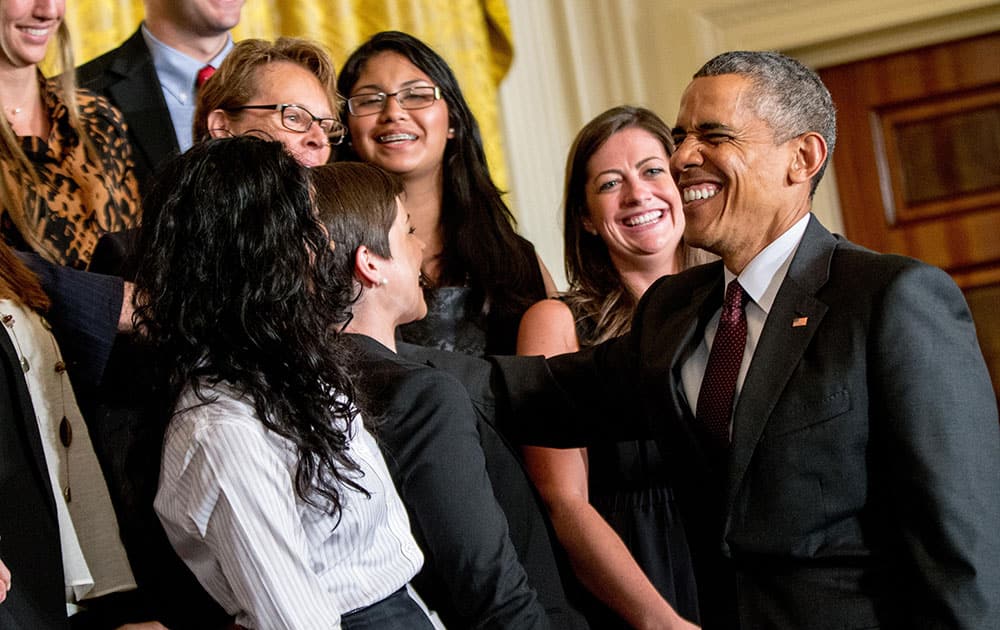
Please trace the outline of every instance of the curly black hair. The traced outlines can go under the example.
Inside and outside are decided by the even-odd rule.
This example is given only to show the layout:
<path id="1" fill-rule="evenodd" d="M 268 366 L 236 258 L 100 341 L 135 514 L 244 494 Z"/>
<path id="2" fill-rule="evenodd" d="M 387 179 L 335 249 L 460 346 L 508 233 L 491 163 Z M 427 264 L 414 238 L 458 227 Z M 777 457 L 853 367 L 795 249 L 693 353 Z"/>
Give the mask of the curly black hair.
<path id="1" fill-rule="evenodd" d="M 202 401 L 211 402 L 211 387 L 224 381 L 253 401 L 259 420 L 270 430 L 292 442 L 298 451 L 295 491 L 302 500 L 340 514 L 344 486 L 368 495 L 354 479 L 361 470 L 348 453 L 349 434 L 356 416 L 355 391 L 346 367 L 346 354 L 334 323 L 344 318 L 353 288 L 333 273 L 328 235 L 317 220 L 312 206 L 310 174 L 277 142 L 245 136 L 203 141 L 167 164 L 145 202 L 158 210 L 141 227 L 140 250 L 145 253 L 138 272 L 136 326 L 154 347 L 165 411 L 160 430 L 165 429 L 180 391 L 191 386 Z"/>

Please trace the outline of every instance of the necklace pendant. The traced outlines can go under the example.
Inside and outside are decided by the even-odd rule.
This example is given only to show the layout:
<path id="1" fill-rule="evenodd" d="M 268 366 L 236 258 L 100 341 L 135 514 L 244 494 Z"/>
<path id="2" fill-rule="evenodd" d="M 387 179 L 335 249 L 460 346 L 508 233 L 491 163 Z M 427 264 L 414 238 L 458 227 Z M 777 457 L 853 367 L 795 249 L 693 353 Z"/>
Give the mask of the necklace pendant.
<path id="1" fill-rule="evenodd" d="M 22 357 L 21 361 L 21 365 L 24 373 L 27 373 L 30 369 L 30 365 L 27 359 Z"/>
<path id="2" fill-rule="evenodd" d="M 71 489 L 68 485 L 64 490 L 63 493 L 64 498 L 67 503 L 72 502 Z"/>

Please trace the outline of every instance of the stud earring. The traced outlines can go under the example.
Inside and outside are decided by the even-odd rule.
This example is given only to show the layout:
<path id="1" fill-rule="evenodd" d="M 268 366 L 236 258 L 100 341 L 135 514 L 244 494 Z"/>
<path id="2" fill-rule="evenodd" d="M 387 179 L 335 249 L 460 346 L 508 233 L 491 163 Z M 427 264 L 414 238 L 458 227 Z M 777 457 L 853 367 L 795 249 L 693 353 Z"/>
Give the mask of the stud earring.
<path id="1" fill-rule="evenodd" d="M 389 282 L 387 278 L 386 277 L 382 277 L 379 282 L 380 285 L 382 286 L 386 286 L 388 283 Z"/>

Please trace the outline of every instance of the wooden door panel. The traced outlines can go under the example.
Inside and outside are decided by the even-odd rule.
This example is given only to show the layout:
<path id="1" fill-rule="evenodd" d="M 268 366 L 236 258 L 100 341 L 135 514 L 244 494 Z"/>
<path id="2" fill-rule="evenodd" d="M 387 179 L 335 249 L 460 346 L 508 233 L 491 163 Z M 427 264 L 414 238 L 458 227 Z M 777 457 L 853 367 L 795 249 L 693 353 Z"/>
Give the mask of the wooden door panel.
<path id="1" fill-rule="evenodd" d="M 966 293 L 996 389 L 1000 393 L 1000 218 L 1000 33 L 996 33 L 823 69 L 819 72 L 830 90 L 838 109 L 838 141 L 834 155 L 846 237 L 873 249 L 915 257 L 947 270 Z"/>

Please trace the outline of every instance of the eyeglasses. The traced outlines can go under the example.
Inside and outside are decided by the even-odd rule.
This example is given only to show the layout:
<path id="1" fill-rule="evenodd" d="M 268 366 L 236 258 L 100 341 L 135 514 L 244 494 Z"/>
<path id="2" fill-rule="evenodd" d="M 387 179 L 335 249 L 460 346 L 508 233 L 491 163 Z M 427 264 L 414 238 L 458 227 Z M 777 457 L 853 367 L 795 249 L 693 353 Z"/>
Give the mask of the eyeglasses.
<path id="1" fill-rule="evenodd" d="M 321 129 L 327 137 L 331 145 L 339 145 L 343 140 L 346 131 L 337 118 L 323 118 L 317 117 L 300 105 L 294 104 L 268 104 L 266 105 L 248 105 L 226 108 L 226 111 L 237 111 L 250 109 L 269 110 L 280 112 L 282 126 L 291 131 L 299 133 L 307 133 L 314 123 L 318 124 Z"/>
<path id="2" fill-rule="evenodd" d="M 376 114 L 383 111 L 390 97 L 394 98 L 401 108 L 408 110 L 428 108 L 441 98 L 441 89 L 436 86 L 414 86 L 405 88 L 393 93 L 375 92 L 361 93 L 347 99 L 348 110 L 351 115 L 359 117 Z"/>

